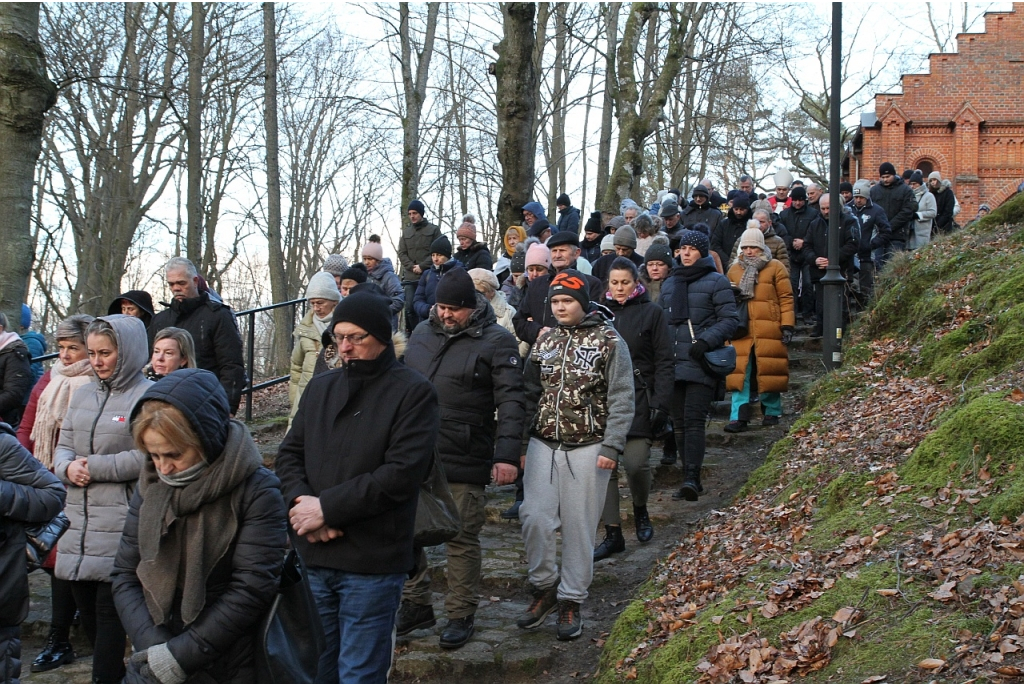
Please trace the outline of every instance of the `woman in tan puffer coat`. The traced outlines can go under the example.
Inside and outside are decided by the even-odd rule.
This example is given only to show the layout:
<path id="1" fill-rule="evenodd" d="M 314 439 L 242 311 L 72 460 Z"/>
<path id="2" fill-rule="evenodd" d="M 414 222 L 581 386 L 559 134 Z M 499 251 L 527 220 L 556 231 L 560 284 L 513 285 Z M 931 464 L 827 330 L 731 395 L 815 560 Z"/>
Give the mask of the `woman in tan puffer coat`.
<path id="1" fill-rule="evenodd" d="M 333 276 L 326 272 L 319 272 L 312 277 L 307 287 L 306 296 L 310 308 L 293 331 L 294 343 L 291 361 L 289 390 L 290 410 L 288 428 L 297 410 L 300 399 L 308 381 L 313 375 L 318 355 L 322 347 L 322 335 L 329 325 L 334 309 L 342 297 Z"/>
<path id="2" fill-rule="evenodd" d="M 736 368 L 727 378 L 727 389 L 733 391 L 730 423 L 724 428 L 728 432 L 745 431 L 749 418 L 749 404 L 752 398 L 760 396 L 764 416 L 762 425 L 777 425 L 782 414 L 781 393 L 788 389 L 788 345 L 791 340 L 795 323 L 793 294 L 789 273 L 779 260 L 773 258 L 765 243 L 763 234 L 757 229 L 747 229 L 740 238 L 740 252 L 726 274 L 737 292 L 737 301 L 748 310 L 749 319 L 746 334 L 733 341 L 737 356 Z"/>

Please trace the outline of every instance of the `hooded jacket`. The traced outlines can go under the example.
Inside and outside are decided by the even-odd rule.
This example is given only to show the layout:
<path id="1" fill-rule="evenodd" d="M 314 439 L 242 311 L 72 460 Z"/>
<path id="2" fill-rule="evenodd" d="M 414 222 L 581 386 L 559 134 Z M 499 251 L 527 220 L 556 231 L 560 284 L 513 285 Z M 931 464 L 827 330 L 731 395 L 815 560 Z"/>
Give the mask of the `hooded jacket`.
<path id="1" fill-rule="evenodd" d="M 634 390 L 632 366 L 626 344 L 611 324 L 608 309 L 592 303 L 590 311 L 577 326 L 558 325 L 539 337 L 530 352 L 524 371 L 526 394 L 526 422 L 521 455 L 525 453 L 530 437 L 537 437 L 548 442 L 572 447 L 600 443 L 599 455 L 617 461 L 625 445 L 634 414 Z"/>
<path id="2" fill-rule="evenodd" d="M 182 300 L 173 300 L 168 308 L 156 314 L 148 327 L 149 349 L 152 349 L 155 336 L 164 328 L 171 326 L 183 328 L 191 334 L 194 342 L 197 366 L 212 372 L 217 375 L 227 395 L 232 413 L 237 413 L 243 391 L 248 384 L 242 351 L 243 347 L 238 327 L 230 307 L 217 300 L 212 299 L 208 292 L 200 292 L 199 297 Z"/>
<path id="3" fill-rule="evenodd" d="M 117 341 L 118 359 L 113 372 L 106 381 L 94 377 L 94 382 L 79 389 L 73 395 L 62 425 L 55 455 L 54 472 L 68 489 L 66 513 L 70 521 L 70 528 L 59 541 L 55 573 L 60 580 L 109 582 L 131 497 L 134 491 L 144 457 L 135 447 L 130 428 L 130 414 L 138 399 L 153 383 L 144 378 L 141 370 L 148 358 L 145 329 L 140 319 L 122 315 L 112 315 L 100 319 L 109 322 Z M 71 483 L 67 476 L 68 466 L 79 457 L 87 457 L 91 482 L 83 488 Z"/>
<path id="4" fill-rule="evenodd" d="M 939 233 L 943 234 L 951 232 L 953 222 L 956 203 L 956 199 L 952 190 L 943 181 L 938 190 L 928 189 L 935 199 L 936 205 L 935 229 Z"/>
<path id="5" fill-rule="evenodd" d="M 558 210 L 557 231 L 569 231 L 579 235 L 580 231 L 580 210 L 574 207 L 570 206 L 563 210 Z"/>
<path id="6" fill-rule="evenodd" d="M 418 265 L 424 273 L 431 265 L 430 248 L 433 242 L 442 236 L 440 229 L 435 225 L 423 218 L 418 222 L 404 227 L 399 242 L 397 254 L 401 269 L 401 280 L 407 282 L 416 282 L 420 276 L 413 271 L 413 267 Z"/>
<path id="7" fill-rule="evenodd" d="M 719 223 L 723 218 L 722 212 L 713 205 L 710 200 L 702 206 L 699 206 L 691 199 L 685 208 L 680 211 L 681 218 L 676 230 L 677 233 L 684 228 L 688 229 L 697 223 L 704 223 L 708 225 L 712 235 Z"/>
<path id="8" fill-rule="evenodd" d="M 449 482 L 485 485 L 490 483 L 492 465 L 497 462 L 518 466 L 524 414 L 522 368 L 516 338 L 498 324 L 491 305 L 478 292 L 475 307 L 465 329 L 448 335 L 434 312 L 417 326 L 408 340 L 405 364 L 431 381 L 437 391 L 441 424 L 437 439 L 437 450 Z"/>
<path id="9" fill-rule="evenodd" d="M 438 267 L 433 266 L 421 275 L 414 296 L 414 309 L 421 322 L 429 317 L 431 309 L 436 302 L 436 289 L 441 277 L 451 269 L 460 266 L 467 268 L 457 259 L 450 259 Z"/>
<path id="10" fill-rule="evenodd" d="M 27 615 L 29 607 L 29 592 L 26 563 L 26 551 L 25 524 L 36 524 L 51 521 L 64 507 L 65 490 L 58 480 L 19 443 L 9 425 L 0 422 L 0 627 L 18 626 Z M 4 664 L 5 653 L 0 653 L 0 667 Z"/>
<path id="11" fill-rule="evenodd" d="M 794 239 L 805 240 L 810 224 L 821 214 L 817 208 L 807 203 L 800 209 L 790 206 L 785 208 L 779 216 L 779 222 L 784 228 L 787 234 L 787 246 L 792 267 L 790 271 L 803 266 L 799 253 L 792 246 Z"/>
<path id="12" fill-rule="evenodd" d="M 476 241 L 464 250 L 460 248 L 454 252 L 454 258 L 461 262 L 467 271 L 474 268 L 481 268 L 489 270 L 493 270 L 493 262 L 490 251 L 484 243 Z"/>
<path id="13" fill-rule="evenodd" d="M 20 420 L 26 399 L 30 395 L 33 384 L 33 377 L 30 362 L 30 353 L 25 343 L 15 332 L 5 332 L 1 335 L 9 338 L 9 342 L 0 348 L 0 399 L 0 420 L 15 427 Z"/>
<path id="14" fill-rule="evenodd" d="M 395 273 L 390 258 L 383 258 L 373 270 L 368 270 L 368 279 L 378 285 L 390 300 L 390 308 L 392 315 L 392 329 L 397 330 L 397 317 L 404 307 L 405 301 L 405 294 L 401 282 Z"/>
<path id="15" fill-rule="evenodd" d="M 861 262 L 872 260 L 872 251 L 887 246 L 891 240 L 891 227 L 884 211 L 868 199 L 864 207 L 860 209 L 853 200 L 846 206 L 860 227 L 860 232 L 858 244 L 858 257 Z"/>
<path id="16" fill-rule="evenodd" d="M 895 176 L 891 185 L 887 186 L 880 182 L 871 187 L 870 198 L 873 203 L 881 207 L 889 220 L 893 241 L 908 242 L 913 230 L 911 224 L 918 209 L 917 200 L 909 186 L 899 176 Z"/>
<path id="17" fill-rule="evenodd" d="M 746 229 L 746 225 L 751 216 L 750 210 L 742 217 L 737 216 L 732 208 L 730 208 L 726 219 L 718 223 L 716 227 L 712 227 L 710 238 L 710 248 L 719 255 L 722 265 L 727 268 L 730 263 L 734 260 L 736 251 L 736 244 L 742 234 Z"/>
<path id="18" fill-rule="evenodd" d="M 152 297 L 147 291 L 141 290 L 132 290 L 121 294 L 113 300 L 108 308 L 107 315 L 122 314 L 121 304 L 122 300 L 128 300 L 141 310 L 142 316 L 140 317 L 148 329 L 154 315 L 154 307 Z"/>
<path id="19" fill-rule="evenodd" d="M 934 222 L 937 212 L 936 200 L 934 195 L 928 191 L 927 186 L 921 185 L 916 189 L 912 189 L 918 204 L 914 217 L 914 230 L 912 234 L 909 247 L 917 248 L 922 247 L 930 242 Z"/>
<path id="20" fill-rule="evenodd" d="M 322 347 L 321 336 L 318 332 L 313 321 L 314 312 L 311 308 L 296 326 L 293 332 L 294 343 L 290 363 L 289 399 L 290 409 L 289 418 L 293 417 L 298 405 L 298 401 L 314 371 L 317 357 Z"/>
<path id="21" fill-rule="evenodd" d="M 182 625 L 181 589 L 177 592 L 168 622 L 156 626 L 147 605 L 145 592 L 137 572 L 141 559 L 139 543 L 139 514 L 145 502 L 141 488 L 132 499 L 113 571 L 113 591 L 118 613 L 136 652 L 163 643 L 192 682 L 255 682 L 253 646 L 259 624 L 277 593 L 287 540 L 286 512 L 278 478 L 262 465 L 225 496 L 237 499 L 235 534 L 223 556 L 214 562 L 205 580 L 206 601 L 197 618 L 188 626 Z M 243 423 L 229 419 L 226 399 L 214 376 L 204 371 L 188 369 L 170 375 L 148 389 L 135 406 L 133 417 L 147 399 L 166 402 L 181 410 L 204 446 L 204 457 L 213 464 L 227 454 L 250 452 L 245 458 L 263 460 Z M 155 480 L 155 469 L 148 462 L 141 477 Z M 179 568 L 159 569 L 180 582 Z M 171 525 L 186 525 L 193 515 L 182 516 Z"/>
<path id="22" fill-rule="evenodd" d="M 532 345 L 543 328 L 556 326 L 557 322 L 551 312 L 549 301 L 549 289 L 550 281 L 558 272 L 551 266 L 548 274 L 540 276 L 528 282 L 526 291 L 517 308 L 513 321 L 517 336 L 522 341 Z M 604 287 L 600 280 L 590 275 L 583 274 L 589 286 L 589 293 L 591 302 L 601 302 L 604 294 Z M 575 268 L 575 262 L 568 268 Z"/>
<path id="23" fill-rule="evenodd" d="M 789 274 L 778 259 L 773 259 L 757 273 L 753 299 L 739 303 L 738 307 L 748 307 L 748 335 L 732 341 L 737 353 L 736 369 L 727 377 L 726 390 L 742 391 L 750 354 L 755 354 L 757 387 L 762 392 L 785 392 L 788 388 L 789 365 L 787 348 L 782 342 L 782 327 L 795 327 L 794 302 L 793 290 Z M 739 286 L 746 268 L 737 262 L 729 269 L 728 277 L 733 286 Z"/>

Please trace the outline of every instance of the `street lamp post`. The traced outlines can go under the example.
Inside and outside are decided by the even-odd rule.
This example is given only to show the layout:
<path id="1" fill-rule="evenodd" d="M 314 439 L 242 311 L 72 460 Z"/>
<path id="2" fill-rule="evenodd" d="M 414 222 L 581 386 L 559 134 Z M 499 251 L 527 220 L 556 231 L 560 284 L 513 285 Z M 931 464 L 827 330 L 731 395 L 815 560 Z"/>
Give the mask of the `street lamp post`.
<path id="1" fill-rule="evenodd" d="M 843 293 L 846 281 L 840 272 L 839 257 L 843 202 L 839 192 L 840 178 L 840 132 L 841 122 L 840 111 L 842 71 L 841 67 L 842 49 L 842 11 L 840 2 L 832 2 L 832 52 L 830 127 L 830 174 L 829 183 L 830 205 L 828 233 L 828 264 L 825 275 L 819 285 L 824 288 L 823 299 L 823 364 L 830 370 L 840 367 L 842 361 Z"/>

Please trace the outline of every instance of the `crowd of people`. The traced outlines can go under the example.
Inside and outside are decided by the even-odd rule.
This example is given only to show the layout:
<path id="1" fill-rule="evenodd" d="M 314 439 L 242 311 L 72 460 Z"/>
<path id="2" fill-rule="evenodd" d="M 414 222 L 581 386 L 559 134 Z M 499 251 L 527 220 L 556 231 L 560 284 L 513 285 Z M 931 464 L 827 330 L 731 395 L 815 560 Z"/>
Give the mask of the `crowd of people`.
<path id="1" fill-rule="evenodd" d="M 51 579 L 51 630 L 46 647 L 31 663 L 33 672 L 57 668 L 75 659 L 69 633 L 76 614 L 93 649 L 94 682 L 255 682 L 255 634 L 279 587 L 287 547 L 302 558 L 327 642 L 317 668 L 319 682 L 384 682 L 390 673 L 395 637 L 436 626 L 426 552 L 413 541 L 418 494 L 431 469 L 442 469 L 459 513 L 459 531 L 447 544 L 446 622 L 438 637 L 441 648 L 459 649 L 473 638 L 482 580 L 481 534 L 490 485 L 516 485 L 515 503 L 501 516 L 521 520 L 532 599 L 516 624 L 526 630 L 539 628 L 553 612 L 559 641 L 579 638 L 595 562 L 626 550 L 619 490 L 620 466 L 628 486 L 636 539 L 643 545 L 656 536 L 648 510 L 652 444 L 663 442 L 663 465 L 682 463 L 683 483 L 672 498 L 692 502 L 701 497 L 706 425 L 714 402 L 732 391 L 728 432 L 780 424 L 789 377 L 788 349 L 800 318 L 818 336 L 822 326 L 821 279 L 827 269 L 830 196 L 780 170 L 772 195 L 758 195 L 748 175 L 723 197 L 708 180 L 694 185 L 687 200 L 676 188 L 662 191 L 650 209 L 626 199 L 615 216 L 593 211 L 585 222 L 564 193 L 557 200 L 559 218 L 553 226 L 538 201 L 523 205 L 523 224 L 505 229 L 498 260 L 479 239 L 475 218 L 467 215 L 455 232 L 458 248 L 430 221 L 420 200 L 410 203 L 398 247 L 398 274 L 375 234 L 361 246 L 359 264 L 332 254 L 305 287 L 309 309 L 294 329 L 288 429 L 271 472 L 244 425 L 233 418 L 246 384 L 240 335 L 231 310 L 183 257 L 170 260 L 163 269 L 173 300 L 158 313 L 148 292 L 133 289 L 115 298 L 105 316 L 70 315 L 54 331 L 60 358 L 45 372 L 30 365 L 40 341 L 22 338 L 0 313 L 0 522 L 0 673 L 6 683 L 20 676 L 19 626 L 27 610 L 24 526 L 65 513 L 71 524 L 42 566 Z M 918 248 L 955 227 L 956 200 L 942 176 L 911 171 L 902 179 L 887 162 L 876 180 L 841 184 L 839 265 L 848 280 L 847 315 L 871 299 L 875 274 L 896 251 Z M 735 365 L 723 370 L 719 360 L 726 347 L 735 352 Z"/>

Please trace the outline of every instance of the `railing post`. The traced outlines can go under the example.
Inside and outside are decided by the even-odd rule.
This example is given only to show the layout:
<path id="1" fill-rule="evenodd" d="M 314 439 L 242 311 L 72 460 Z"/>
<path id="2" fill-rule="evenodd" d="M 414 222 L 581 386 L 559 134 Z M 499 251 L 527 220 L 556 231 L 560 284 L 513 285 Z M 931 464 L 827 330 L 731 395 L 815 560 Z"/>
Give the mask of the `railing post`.
<path id="1" fill-rule="evenodd" d="M 245 419 L 247 423 L 252 421 L 252 397 L 254 381 L 254 356 L 255 334 L 255 324 L 256 312 L 254 311 L 249 313 L 248 342 L 248 354 L 247 369 L 249 380 L 246 399 Z"/>

